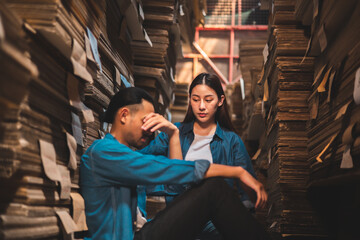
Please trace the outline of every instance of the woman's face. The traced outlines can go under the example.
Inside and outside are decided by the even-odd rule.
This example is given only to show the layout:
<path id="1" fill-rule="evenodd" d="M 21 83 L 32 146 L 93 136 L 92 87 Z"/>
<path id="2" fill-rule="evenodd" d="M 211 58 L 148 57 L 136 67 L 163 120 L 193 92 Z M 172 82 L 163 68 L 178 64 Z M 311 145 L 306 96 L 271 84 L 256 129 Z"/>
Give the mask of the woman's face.
<path id="1" fill-rule="evenodd" d="M 195 86 L 192 90 L 190 98 L 190 104 L 196 120 L 202 123 L 210 123 L 215 122 L 215 115 L 218 107 L 222 105 L 224 100 L 224 96 L 222 94 L 221 99 L 218 98 L 216 93 L 213 89 L 208 86 L 203 84 L 200 84 Z"/>

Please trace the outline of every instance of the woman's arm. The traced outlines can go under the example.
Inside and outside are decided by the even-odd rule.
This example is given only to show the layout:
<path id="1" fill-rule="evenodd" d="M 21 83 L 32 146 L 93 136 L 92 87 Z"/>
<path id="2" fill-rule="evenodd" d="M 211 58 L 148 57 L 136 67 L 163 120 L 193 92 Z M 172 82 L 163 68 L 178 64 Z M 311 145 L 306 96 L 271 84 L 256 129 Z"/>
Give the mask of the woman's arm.
<path id="1" fill-rule="evenodd" d="M 234 167 L 225 165 L 217 164 L 211 164 L 204 177 L 205 178 L 215 177 L 236 178 L 240 180 L 240 182 L 247 186 L 247 188 L 243 189 L 249 191 L 251 190 L 249 189 L 254 190 L 257 196 L 257 200 L 255 206 L 258 209 L 264 208 L 266 204 L 267 200 L 267 194 L 265 190 L 263 185 L 259 182 L 250 174 L 243 168 L 241 167 Z M 248 194 L 251 195 L 251 193 Z"/>
<path id="2" fill-rule="evenodd" d="M 160 115 L 155 113 L 151 113 L 144 118 L 144 123 L 142 127 L 144 131 L 148 131 L 152 133 L 156 131 L 157 130 L 159 130 L 167 134 L 169 138 L 169 156 L 167 156 L 171 159 L 183 159 L 180 141 L 179 134 L 179 130 L 174 124 L 170 122 L 162 116 Z"/>

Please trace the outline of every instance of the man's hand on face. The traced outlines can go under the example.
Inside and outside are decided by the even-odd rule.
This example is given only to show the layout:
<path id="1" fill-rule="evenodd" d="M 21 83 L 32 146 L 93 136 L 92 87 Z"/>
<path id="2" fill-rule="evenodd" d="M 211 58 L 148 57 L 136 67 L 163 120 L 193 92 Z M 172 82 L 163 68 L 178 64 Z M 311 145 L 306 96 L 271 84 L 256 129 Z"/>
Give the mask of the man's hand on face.
<path id="1" fill-rule="evenodd" d="M 144 124 L 143 122 L 142 129 L 147 132 L 152 133 L 153 133 L 157 130 L 159 130 L 166 133 L 170 137 L 174 134 L 179 132 L 178 128 L 173 124 L 167 120 L 162 116 L 156 113 L 149 113 L 143 120 Z"/>

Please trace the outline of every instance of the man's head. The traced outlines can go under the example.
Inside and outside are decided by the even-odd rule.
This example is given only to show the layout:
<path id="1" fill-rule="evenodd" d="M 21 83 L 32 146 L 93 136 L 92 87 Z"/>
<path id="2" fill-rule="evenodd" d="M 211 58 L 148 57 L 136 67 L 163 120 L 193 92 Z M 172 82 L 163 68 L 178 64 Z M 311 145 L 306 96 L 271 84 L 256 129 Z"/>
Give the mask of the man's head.
<path id="1" fill-rule="evenodd" d="M 154 112 L 154 103 L 152 97 L 147 92 L 142 89 L 134 87 L 122 89 L 116 94 L 115 94 L 111 100 L 103 120 L 105 122 L 112 123 L 111 134 L 120 142 L 128 146 L 140 148 L 147 144 L 151 134 L 142 130 L 143 120 L 145 116 L 153 112 Z"/>

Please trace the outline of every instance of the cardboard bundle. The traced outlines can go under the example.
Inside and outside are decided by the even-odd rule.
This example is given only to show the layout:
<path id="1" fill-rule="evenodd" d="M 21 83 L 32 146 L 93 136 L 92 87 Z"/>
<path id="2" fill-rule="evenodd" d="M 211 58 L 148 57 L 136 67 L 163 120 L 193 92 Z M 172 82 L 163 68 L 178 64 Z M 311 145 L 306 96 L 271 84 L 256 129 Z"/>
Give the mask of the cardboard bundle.
<path id="1" fill-rule="evenodd" d="M 315 181 L 325 179 L 355 171 L 359 166 L 354 160 L 359 152 L 359 140 L 357 140 L 356 125 L 359 120 L 359 111 L 357 95 L 357 81 L 359 65 L 359 47 L 360 34 L 353 30 L 359 27 L 359 20 L 360 4 L 356 1 L 348 1 L 343 5 L 336 1 L 332 1 L 319 5 L 318 1 L 311 2 L 301 1 L 296 8 L 297 17 L 307 24 L 311 26 L 311 37 L 309 41 L 308 55 L 316 57 L 314 77 L 312 87 L 312 93 L 309 99 L 309 110 L 312 115 L 308 125 L 309 135 L 309 147 L 310 155 L 309 162 L 311 166 L 311 180 Z M 304 9 L 312 9 L 311 13 L 307 13 Z"/>
<path id="2" fill-rule="evenodd" d="M 101 125 L 101 117 L 111 98 L 121 87 L 129 87 L 133 81 L 131 69 L 126 63 L 131 61 L 124 61 L 121 53 L 117 51 L 119 47 L 110 41 L 108 32 L 101 33 L 101 29 L 107 30 L 106 21 L 122 16 L 109 14 L 107 20 L 101 13 L 107 6 L 104 1 L 96 3 L 48 0 L 39 2 L 9 1 L 1 11 L 1 15 L 10 16 L 12 12 L 21 18 L 3 18 L 6 22 L 4 47 L 9 41 L 13 46 L 7 55 L 15 59 L 10 62 L 12 71 L 3 75 L 1 84 L 13 92 L 12 96 L 4 97 L 4 104 L 10 107 L 8 112 L 4 109 L 5 114 L 1 125 L 4 130 L 3 138 L 1 142 L 1 159 L 5 163 L 1 165 L 2 178 L 1 225 L 0 231 L 2 239 L 49 238 L 69 237 L 87 230 L 84 211 L 84 202 L 79 192 L 79 177 L 78 166 L 81 154 L 94 140 L 104 136 L 107 129 Z M 12 85 L 17 82 L 17 89 Z M 126 24 L 122 29 L 127 29 Z"/>
<path id="3" fill-rule="evenodd" d="M 253 157 L 258 167 L 267 171 L 266 185 L 269 195 L 269 208 L 267 214 L 268 230 L 276 236 L 287 237 L 304 237 L 313 238 L 326 236 L 321 222 L 307 198 L 307 186 L 309 175 L 308 153 L 307 149 L 308 137 L 306 130 L 309 115 L 307 99 L 310 95 L 314 68 L 314 58 L 305 56 L 309 39 L 307 35 L 308 31 L 300 25 L 293 25 L 299 23 L 294 14 L 295 1 L 274 1 L 272 7 L 269 26 L 270 31 L 269 40 L 263 51 L 264 65 L 258 84 L 262 93 L 261 112 L 265 120 L 265 130 L 259 141 L 259 149 Z"/>
<path id="4" fill-rule="evenodd" d="M 295 9 L 296 17 L 311 29 L 310 38 L 308 42 L 307 55 L 315 57 L 314 74 L 310 97 L 308 101 L 310 116 L 307 126 L 309 140 L 308 144 L 310 172 L 309 193 L 314 205 L 326 224 L 329 236 L 335 236 L 339 239 L 358 239 L 359 235 L 356 225 L 351 219 L 355 219 L 359 210 L 358 202 L 359 170 L 360 142 L 359 133 L 360 109 L 359 105 L 360 49 L 359 42 L 360 38 L 359 27 L 360 5 L 358 1 L 347 1 L 343 3 L 336 1 L 321 2 L 322 1 L 298 1 Z M 331 197 L 334 192 L 339 192 L 335 196 Z"/>
<path id="5" fill-rule="evenodd" d="M 175 87 L 174 88 L 174 100 L 173 105 L 172 103 L 170 107 L 172 118 L 172 122 L 182 122 L 186 113 L 188 106 L 189 102 L 188 93 L 188 84 L 184 83 L 176 83 Z"/>
<path id="6" fill-rule="evenodd" d="M 0 239 L 53 238 L 83 237 L 87 229 L 85 221 L 84 202 L 79 192 L 79 173 L 78 168 L 81 154 L 97 139 L 102 138 L 109 129 L 108 125 L 102 123 L 102 116 L 112 96 L 122 88 L 134 86 L 134 74 L 137 78 L 136 84 L 150 91 L 156 99 L 160 113 L 168 113 L 166 109 L 172 99 L 173 71 L 178 54 L 180 39 L 179 29 L 174 26 L 176 14 L 174 1 L 147 1 L 144 7 L 141 1 L 130 0 L 118 1 L 66 1 L 54 0 L 34 1 L 11 0 L 0 3 L 0 53 L 2 65 L 0 83 L 1 88 L 0 103 L 0 126 L 1 130 L 0 155 L 1 200 L 0 207 Z M 163 12 L 157 12 L 160 3 Z"/>
<path id="7" fill-rule="evenodd" d="M 162 114 L 164 114 L 169 105 L 172 98 L 171 94 L 174 86 L 175 64 L 180 50 L 180 31 L 179 26 L 176 22 L 178 9 L 180 7 L 172 0 L 166 1 L 143 1 L 144 21 L 143 23 L 150 40 L 152 41 L 132 41 L 131 45 L 133 52 L 135 66 L 134 67 L 135 85 L 143 87 L 148 90 L 155 100 L 157 110 Z"/>
<path id="8" fill-rule="evenodd" d="M 239 63 L 241 71 L 244 84 L 243 85 L 243 90 L 245 94 L 245 98 L 242 104 L 242 113 L 237 115 L 242 116 L 242 124 L 240 125 L 242 129 L 242 136 L 244 140 L 249 141 L 259 140 L 261 134 L 264 130 L 264 121 L 263 117 L 261 113 L 261 102 L 259 106 L 260 90 L 257 83 L 259 79 L 263 64 L 263 50 L 266 43 L 266 38 L 262 39 L 258 38 L 260 39 L 244 40 L 240 41 L 239 46 L 239 53 L 240 59 Z M 248 149 L 248 150 L 252 156 L 255 150 Z"/>
<path id="9" fill-rule="evenodd" d="M 45 42 L 36 38 L 33 33 L 23 32 L 23 22 L 6 5 L 0 4 L 1 26 L 4 30 L 1 43 L 2 64 L 10 66 L 2 68 L 4 72 L 1 78 L 2 89 L 8 89 L 8 94 L 2 95 L 1 101 L 4 106 L 0 122 L 2 131 L 1 148 L 1 209 L 0 216 L 1 220 L 0 235 L 2 239 L 51 238 L 61 234 L 60 223 L 64 224 L 64 235 L 70 235 L 77 231 L 86 230 L 86 225 L 79 223 L 85 219 L 77 217 L 83 213 L 84 208 L 83 201 L 80 205 L 75 202 L 82 199 L 78 192 L 78 174 L 74 173 L 78 163 L 79 155 L 76 155 L 76 143 L 71 133 L 71 124 L 70 105 L 65 93 L 65 72 L 64 68 L 59 68 L 55 60 L 57 53 L 44 51 Z M 73 217 L 69 215 L 71 208 Z M 16 90 L 12 87 L 16 83 Z M 57 106 L 56 111 L 53 106 Z"/>

